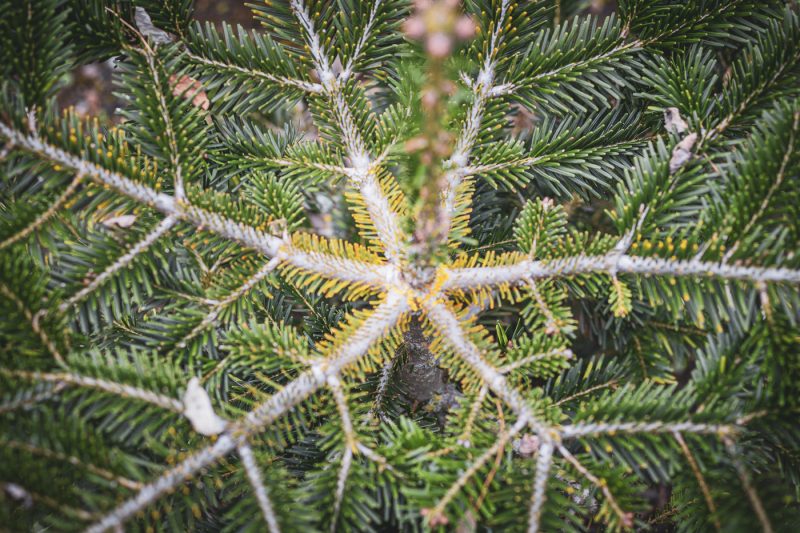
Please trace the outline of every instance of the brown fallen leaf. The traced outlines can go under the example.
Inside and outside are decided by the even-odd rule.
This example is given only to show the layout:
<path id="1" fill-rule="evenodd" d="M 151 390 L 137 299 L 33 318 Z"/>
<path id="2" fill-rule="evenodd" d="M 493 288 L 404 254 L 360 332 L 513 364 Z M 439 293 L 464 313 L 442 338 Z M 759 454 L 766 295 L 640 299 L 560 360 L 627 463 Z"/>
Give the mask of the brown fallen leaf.
<path id="1" fill-rule="evenodd" d="M 182 97 L 186 99 L 191 99 L 193 105 L 207 111 L 210 106 L 210 101 L 201 83 L 197 80 L 187 75 L 183 75 L 179 78 L 172 74 L 169 79 L 173 95 Z"/>

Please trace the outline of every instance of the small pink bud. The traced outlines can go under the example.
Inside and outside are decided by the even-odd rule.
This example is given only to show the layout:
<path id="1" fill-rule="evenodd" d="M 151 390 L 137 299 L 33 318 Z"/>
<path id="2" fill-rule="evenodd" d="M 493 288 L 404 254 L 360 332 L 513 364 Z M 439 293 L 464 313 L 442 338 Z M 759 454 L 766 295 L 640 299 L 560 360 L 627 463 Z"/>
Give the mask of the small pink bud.
<path id="1" fill-rule="evenodd" d="M 427 109 L 431 109 L 435 107 L 439 99 L 437 92 L 431 89 L 423 91 L 422 102 L 423 108 Z"/>
<path id="2" fill-rule="evenodd" d="M 455 32 L 458 38 L 462 40 L 467 40 L 475 36 L 476 30 L 475 22 L 468 16 L 461 16 L 456 22 L 455 28 Z"/>
<path id="3" fill-rule="evenodd" d="M 403 26 L 403 31 L 409 38 L 414 39 L 419 39 L 423 37 L 425 33 L 425 22 L 419 17 L 415 16 L 409 18 L 404 21 Z"/>
<path id="4" fill-rule="evenodd" d="M 452 40 L 450 36 L 444 33 L 438 32 L 429 36 L 427 40 L 426 47 L 427 50 L 430 55 L 436 58 L 442 58 L 448 56 L 452 49 Z"/>

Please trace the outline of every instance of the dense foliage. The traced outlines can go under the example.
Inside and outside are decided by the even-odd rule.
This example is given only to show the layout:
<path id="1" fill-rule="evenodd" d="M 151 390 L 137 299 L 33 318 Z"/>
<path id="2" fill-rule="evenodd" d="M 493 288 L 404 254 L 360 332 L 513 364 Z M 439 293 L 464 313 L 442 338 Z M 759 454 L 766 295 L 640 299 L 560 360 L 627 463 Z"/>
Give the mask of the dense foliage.
<path id="1" fill-rule="evenodd" d="M 683 531 L 794 531 L 800 522 L 800 23 L 796 1 L 775 0 L 619 0 L 615 14 L 588 0 L 267 0 L 251 6 L 260 31 L 194 22 L 190 0 L 0 0 L 0 525 L 11 530 L 490 531 L 678 530 Z M 74 68 L 111 60 L 120 108 L 112 117 L 91 118 L 58 108 L 56 97 Z"/>

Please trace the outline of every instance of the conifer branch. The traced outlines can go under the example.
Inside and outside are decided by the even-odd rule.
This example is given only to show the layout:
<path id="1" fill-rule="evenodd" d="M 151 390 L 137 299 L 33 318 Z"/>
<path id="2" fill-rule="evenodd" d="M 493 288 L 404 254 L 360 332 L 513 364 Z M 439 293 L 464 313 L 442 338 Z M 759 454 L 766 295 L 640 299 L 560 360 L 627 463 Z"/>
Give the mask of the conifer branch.
<path id="1" fill-rule="evenodd" d="M 367 22 L 359 38 L 347 63 L 339 75 L 339 80 L 344 81 L 348 79 L 353 74 L 353 70 L 356 62 L 360 59 L 371 36 L 378 12 L 382 5 L 383 0 L 374 0 L 370 12 Z"/>
<path id="2" fill-rule="evenodd" d="M 456 210 L 456 198 L 459 187 L 463 179 L 471 175 L 468 166 L 471 154 L 479 135 L 484 112 L 488 100 L 495 95 L 495 70 L 497 66 L 499 46 L 502 38 L 501 34 L 506 25 L 506 19 L 510 10 L 511 0 L 502 0 L 499 11 L 489 43 L 482 67 L 474 81 L 470 80 L 470 86 L 473 92 L 473 101 L 456 142 L 453 154 L 444 164 L 444 168 L 448 169 L 443 180 L 447 187 L 442 192 L 442 212 L 445 223 L 445 235 L 447 234 Z"/>
<path id="3" fill-rule="evenodd" d="M 352 171 L 351 181 L 358 188 L 388 259 L 392 262 L 398 262 L 403 256 L 402 246 L 405 239 L 398 220 L 376 177 L 377 171 L 354 119 L 348 103 L 342 93 L 340 84 L 333 71 L 327 53 L 323 48 L 309 13 L 302 0 L 291 0 L 291 7 L 306 36 L 306 41 L 325 91 L 333 108 L 349 161 L 349 167 Z"/>
<path id="4" fill-rule="evenodd" d="M 29 136 L 12 129 L 0 122 L 0 135 L 14 141 L 17 146 L 60 165 L 66 166 L 103 184 L 136 201 L 154 208 L 171 218 L 183 220 L 200 228 L 239 242 L 270 257 L 280 256 L 286 262 L 312 272 L 316 272 L 325 277 L 341 278 L 345 281 L 357 281 L 369 284 L 382 285 L 386 279 L 391 279 L 393 274 L 374 265 L 336 258 L 337 266 L 326 262 L 323 254 L 306 253 L 292 248 L 287 240 L 266 233 L 223 216 L 195 206 L 176 201 L 174 197 L 160 192 L 88 161 L 79 158 L 44 142 L 36 136 Z"/>
<path id="5" fill-rule="evenodd" d="M 360 441 L 354 429 L 352 418 L 345 394 L 340 379 L 334 375 L 328 378 L 327 384 L 333 395 L 341 420 L 342 429 L 345 435 L 345 444 L 354 452 L 359 452 L 372 461 L 379 465 L 380 468 L 384 468 L 394 471 L 386 459 Z"/>
<path id="6" fill-rule="evenodd" d="M 347 445 L 343 451 L 340 468 L 337 478 L 337 484 L 334 499 L 334 508 L 329 531 L 333 533 L 335 532 L 341 508 L 347 481 L 352 464 L 353 456 L 353 449 Z"/>
<path id="7" fill-rule="evenodd" d="M 86 470 L 86 471 L 131 490 L 140 490 L 144 484 L 116 474 L 108 470 L 83 461 L 77 457 L 34 445 L 26 442 L 21 442 L 12 440 L 0 439 L 0 444 L 6 448 L 21 450 L 27 453 L 53 460 L 65 462 Z"/>
<path id="8" fill-rule="evenodd" d="M 590 273 L 626 273 L 644 275 L 673 276 L 713 277 L 731 280 L 752 282 L 800 284 L 800 271 L 786 268 L 750 266 L 738 266 L 695 260 L 677 260 L 616 254 L 612 253 L 601 256 L 575 256 L 549 261 L 523 261 L 507 266 L 460 268 L 451 270 L 443 286 L 444 291 L 471 289 L 524 282 L 527 278 L 558 278 Z"/>
<path id="9" fill-rule="evenodd" d="M 56 500 L 48 496 L 31 491 L 15 483 L 8 483 L 0 480 L 0 488 L 6 493 L 12 494 L 16 497 L 20 497 L 23 501 L 27 500 L 30 503 L 39 502 L 50 508 L 57 510 L 71 517 L 84 521 L 88 521 L 94 519 L 95 515 L 85 510 L 74 507 L 63 505 Z"/>
<path id="10" fill-rule="evenodd" d="M 480 389 L 475 399 L 471 404 L 469 413 L 463 430 L 457 441 L 458 444 L 462 446 L 469 446 L 472 432 L 476 418 L 484 401 L 488 394 L 489 388 L 485 385 L 480 388 Z"/>
<path id="11" fill-rule="evenodd" d="M 533 362 L 558 357 L 558 358 L 569 359 L 573 358 L 574 355 L 571 349 L 556 349 L 546 352 L 540 353 L 527 356 L 498 368 L 497 370 L 502 374 L 507 374 L 517 369 L 525 366 Z"/>
<path id="12" fill-rule="evenodd" d="M 554 448 L 553 440 L 550 436 L 544 435 L 540 435 L 541 441 L 538 451 L 534 481 L 529 510 L 528 533 L 536 533 L 539 531 L 541 516 L 546 497 L 546 489 L 549 476 Z"/>
<path id="13" fill-rule="evenodd" d="M 125 501 L 111 512 L 103 516 L 87 529 L 85 533 L 101 533 L 110 529 L 120 527 L 129 518 L 139 511 L 157 500 L 163 495 L 176 487 L 200 469 L 210 466 L 222 457 L 233 451 L 237 446 L 236 440 L 226 434 L 222 434 L 214 444 L 191 455 L 177 466 L 167 471 L 159 478 L 140 489 L 135 496 Z M 243 443 L 245 439 L 240 439 Z"/>
<path id="14" fill-rule="evenodd" d="M 63 367 L 67 366 L 63 356 L 60 352 L 58 346 L 49 336 L 40 324 L 40 320 L 45 311 L 41 310 L 35 314 L 31 312 L 25 304 L 9 287 L 0 282 L 0 295 L 13 302 L 19 311 L 27 320 L 30 324 L 31 328 L 47 350 L 58 364 Z"/>
<path id="15" fill-rule="evenodd" d="M 268 528 L 269 533 L 280 533 L 280 529 L 274 509 L 268 495 L 267 489 L 263 481 L 259 467 L 256 461 L 250 446 L 246 444 L 238 446 L 237 450 L 242 462 L 245 472 L 252 487 L 263 516 Z"/>
<path id="16" fill-rule="evenodd" d="M 629 433 L 646 433 L 650 434 L 659 433 L 691 433 L 702 434 L 727 435 L 734 433 L 736 429 L 735 425 L 712 424 L 685 422 L 666 422 L 657 421 L 653 422 L 631 422 L 609 423 L 581 423 L 559 427 L 559 432 L 562 438 L 578 438 L 595 436 L 604 434 Z"/>
<path id="17" fill-rule="evenodd" d="M 781 186 L 785 180 L 787 167 L 791 158 L 795 152 L 795 145 L 797 133 L 800 128 L 800 109 L 793 114 L 792 128 L 790 132 L 786 149 L 781 160 L 781 164 L 775 179 L 759 205 L 758 209 L 754 211 L 741 231 L 740 236 L 730 247 L 722 258 L 722 262 L 727 263 L 738 249 L 741 242 L 741 237 L 748 235 L 758 220 L 766 211 L 775 194 Z"/>
<path id="18" fill-rule="evenodd" d="M 45 382 L 94 389 L 117 395 L 124 398 L 128 398 L 146 402 L 166 410 L 178 413 L 182 413 L 184 409 L 182 401 L 151 391 L 121 383 L 68 372 L 52 373 L 33 372 L 0 368 L 0 374 L 16 378 L 39 382 Z"/>
<path id="19" fill-rule="evenodd" d="M 375 399 L 369 412 L 368 419 L 379 415 L 379 411 L 384 400 L 388 388 L 389 382 L 394 365 L 394 360 L 390 359 L 382 366 L 377 388 L 375 395 Z"/>
<path id="20" fill-rule="evenodd" d="M 372 345 L 400 320 L 401 316 L 408 310 L 408 304 L 403 296 L 391 291 L 383 303 L 378 306 L 354 334 L 331 355 L 297 377 L 263 403 L 257 406 L 241 419 L 230 425 L 228 430 L 219 436 L 215 443 L 194 453 L 177 465 L 163 473 L 159 478 L 143 487 L 135 496 L 121 504 L 88 529 L 86 533 L 99 533 L 120 525 L 136 513 L 182 483 L 198 471 L 215 463 L 246 442 L 248 437 L 257 433 L 292 409 L 327 384 L 328 376 L 337 376 L 346 367 L 354 363 L 366 353 Z"/>
<path id="21" fill-rule="evenodd" d="M 491 447 L 486 450 L 466 468 L 455 482 L 451 484 L 445 493 L 438 501 L 435 506 L 425 514 L 432 521 L 443 516 L 446 508 L 452 500 L 480 470 L 491 458 L 502 452 L 510 440 L 514 438 L 518 433 L 528 425 L 526 419 L 520 417 L 510 430 L 501 432 Z"/>
<path id="22" fill-rule="evenodd" d="M 46 210 L 37 216 L 33 222 L 13 235 L 9 237 L 0 243 L 0 250 L 1 250 L 25 238 L 49 221 L 68 201 L 77 190 L 81 183 L 83 178 L 83 174 L 77 174 L 70 183 L 64 190 Z"/>
<path id="23" fill-rule="evenodd" d="M 624 527 L 629 528 L 633 526 L 633 514 L 623 511 L 610 490 L 607 483 L 593 474 L 575 457 L 560 443 L 556 443 L 557 448 L 561 456 L 565 459 L 582 475 L 590 482 L 600 489 L 614 512 Z"/>
<path id="24" fill-rule="evenodd" d="M 674 436 L 686 458 L 702 492 L 707 506 L 711 515 L 716 531 L 722 531 L 722 527 L 715 502 L 712 495 L 709 487 L 691 451 L 680 433 L 676 432 Z"/>
<path id="25" fill-rule="evenodd" d="M 284 88 L 297 89 L 312 94 L 323 93 L 323 87 L 321 84 L 283 76 L 275 75 L 264 71 L 251 68 L 247 68 L 237 65 L 207 58 L 193 53 L 187 52 L 186 57 L 193 62 L 207 67 L 211 67 L 219 71 L 227 71 L 258 80 L 263 80 L 267 82 L 272 83 Z"/>
<path id="26" fill-rule="evenodd" d="M 0 403 L 0 414 L 6 413 L 32 406 L 49 400 L 59 395 L 66 385 L 62 383 L 58 383 L 51 387 L 50 387 L 43 391 L 34 394 L 30 394 L 23 397 Z"/>
<path id="27" fill-rule="evenodd" d="M 186 197 L 183 174 L 183 170 L 180 159 L 180 153 L 172 120 L 166 98 L 162 89 L 163 85 L 156 63 L 157 58 L 154 51 L 149 45 L 144 37 L 140 35 L 142 43 L 146 63 L 153 83 L 153 87 L 164 127 L 164 133 L 167 140 L 169 153 L 168 156 L 173 176 L 174 198 L 180 202 L 186 202 Z"/>
<path id="28" fill-rule="evenodd" d="M 503 374 L 484 360 L 475 344 L 469 340 L 457 317 L 444 303 L 426 301 L 421 304 L 427 316 L 438 331 L 443 341 L 449 345 L 459 357 L 473 369 L 491 391 L 512 408 L 519 418 L 525 419 L 534 431 L 542 435 L 551 430 L 536 417 L 524 398 L 516 389 L 509 385 Z"/>
<path id="29" fill-rule="evenodd" d="M 752 484 L 748 470 L 740 458 L 734 441 L 729 436 L 723 436 L 723 441 L 728 451 L 734 467 L 741 481 L 743 487 L 750 501 L 764 533 L 773 533 L 774 530 L 761 500 Z"/>
<path id="30" fill-rule="evenodd" d="M 59 311 L 64 312 L 76 304 L 95 291 L 104 284 L 118 272 L 128 266 L 140 255 L 171 230 L 177 222 L 177 217 L 170 216 L 165 218 L 151 231 L 134 245 L 101 273 L 94 278 L 91 282 L 71 297 L 64 301 L 59 307 Z"/>
<path id="31" fill-rule="evenodd" d="M 212 300 L 207 302 L 210 303 L 210 310 L 198 325 L 177 344 L 178 348 L 184 348 L 189 341 L 217 322 L 220 313 L 225 309 L 243 297 L 275 270 L 280 262 L 280 257 L 275 257 L 269 261 L 263 266 L 253 275 L 237 288 L 229 293 L 226 297 L 220 300 Z"/>

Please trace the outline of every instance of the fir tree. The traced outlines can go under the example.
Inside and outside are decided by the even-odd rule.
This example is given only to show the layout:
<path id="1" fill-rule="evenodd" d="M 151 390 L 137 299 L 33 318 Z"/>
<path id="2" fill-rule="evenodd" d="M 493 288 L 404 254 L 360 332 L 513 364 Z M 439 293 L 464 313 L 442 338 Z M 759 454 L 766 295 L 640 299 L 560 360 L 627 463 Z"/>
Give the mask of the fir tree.
<path id="1" fill-rule="evenodd" d="M 620 0 L 614 15 L 593 15 L 586 0 L 268 0 L 251 6 L 261 31 L 192 22 L 191 0 L 0 0 L 0 523 L 11 530 L 528 531 L 665 528 L 686 531 L 793 531 L 800 522 L 800 150 L 800 26 L 796 3 L 777 0 Z M 120 110 L 113 124 L 59 110 L 54 99 L 72 68 L 113 57 Z"/>

